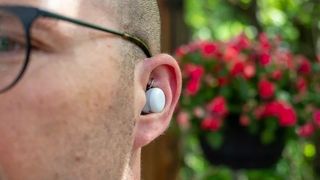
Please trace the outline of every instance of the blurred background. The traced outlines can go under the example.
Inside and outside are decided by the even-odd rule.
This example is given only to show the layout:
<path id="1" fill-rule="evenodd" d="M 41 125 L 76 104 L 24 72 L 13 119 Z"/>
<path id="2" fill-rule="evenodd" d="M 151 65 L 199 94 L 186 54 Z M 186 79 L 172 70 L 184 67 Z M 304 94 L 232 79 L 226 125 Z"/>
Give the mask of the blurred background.
<path id="1" fill-rule="evenodd" d="M 142 161 L 142 180 L 156 180 L 214 179 L 221 180 L 316 180 L 320 178 L 320 87 L 318 74 L 320 70 L 320 0 L 158 0 L 162 21 L 162 50 L 176 57 L 183 71 L 183 86 L 182 97 L 170 128 L 165 134 L 143 150 Z"/>

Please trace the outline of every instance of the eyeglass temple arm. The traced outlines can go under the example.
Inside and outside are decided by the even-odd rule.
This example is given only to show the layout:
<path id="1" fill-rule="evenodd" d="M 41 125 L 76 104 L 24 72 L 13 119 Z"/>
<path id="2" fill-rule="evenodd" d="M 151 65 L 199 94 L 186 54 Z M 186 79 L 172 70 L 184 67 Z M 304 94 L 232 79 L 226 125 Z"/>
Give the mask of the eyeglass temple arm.
<path id="1" fill-rule="evenodd" d="M 44 17 L 50 17 L 52 18 L 64 20 L 75 24 L 101 31 L 113 34 L 120 36 L 124 39 L 129 41 L 135 44 L 140 47 L 147 57 L 149 58 L 152 56 L 146 43 L 137 37 L 128 33 L 115 31 L 92 24 L 82 21 L 70 18 L 57 14 L 41 10 L 39 10 L 40 15 Z"/>

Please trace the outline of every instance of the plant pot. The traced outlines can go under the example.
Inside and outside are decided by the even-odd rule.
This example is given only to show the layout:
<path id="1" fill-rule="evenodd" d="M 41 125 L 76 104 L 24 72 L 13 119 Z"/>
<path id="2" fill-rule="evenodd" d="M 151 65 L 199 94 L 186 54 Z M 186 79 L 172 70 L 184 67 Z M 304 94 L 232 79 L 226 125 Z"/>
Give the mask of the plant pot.
<path id="1" fill-rule="evenodd" d="M 205 135 L 199 136 L 200 145 L 203 151 L 205 157 L 211 164 L 216 165 L 225 165 L 233 169 L 253 169 L 270 168 L 276 164 L 281 157 L 284 146 L 284 129 L 280 129 L 276 131 L 276 135 L 277 139 L 273 142 L 266 145 L 261 142 L 259 135 L 253 135 L 248 132 L 247 129 L 239 124 L 238 118 L 234 118 L 230 119 L 226 119 L 227 123 L 223 135 L 223 144 L 217 149 L 213 148 L 208 142 Z"/>

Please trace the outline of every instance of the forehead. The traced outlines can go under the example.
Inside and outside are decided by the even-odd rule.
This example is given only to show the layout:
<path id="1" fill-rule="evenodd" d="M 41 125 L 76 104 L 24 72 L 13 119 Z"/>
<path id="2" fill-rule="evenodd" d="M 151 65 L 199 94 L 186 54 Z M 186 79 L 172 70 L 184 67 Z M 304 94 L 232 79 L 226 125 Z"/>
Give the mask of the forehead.
<path id="1" fill-rule="evenodd" d="M 79 18 L 83 20 L 89 21 L 93 23 L 102 24 L 108 24 L 115 22 L 116 12 L 115 3 L 112 3 L 108 0 L 0 0 L 0 5 L 8 4 L 13 5 L 23 5 L 32 6 L 59 13 L 63 15 L 75 18 Z"/>
<path id="2" fill-rule="evenodd" d="M 50 10 L 61 13 L 65 13 L 63 14 L 68 15 L 77 16 L 79 13 L 79 6 L 81 5 L 82 1 L 83 0 L 0 0 L 0 4 L 5 4 L 22 5 L 33 6 L 41 8 L 46 8 L 44 9 Z"/>

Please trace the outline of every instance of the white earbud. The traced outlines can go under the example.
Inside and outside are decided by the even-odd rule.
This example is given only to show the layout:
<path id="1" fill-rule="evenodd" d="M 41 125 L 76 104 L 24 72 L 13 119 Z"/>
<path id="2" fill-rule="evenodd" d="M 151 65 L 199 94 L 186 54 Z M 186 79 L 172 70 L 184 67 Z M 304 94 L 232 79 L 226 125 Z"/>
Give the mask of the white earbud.
<path id="1" fill-rule="evenodd" d="M 163 111 L 165 106 L 165 95 L 163 91 L 159 88 L 150 88 L 146 93 L 146 103 L 143 109 L 143 113 L 159 113 Z"/>

